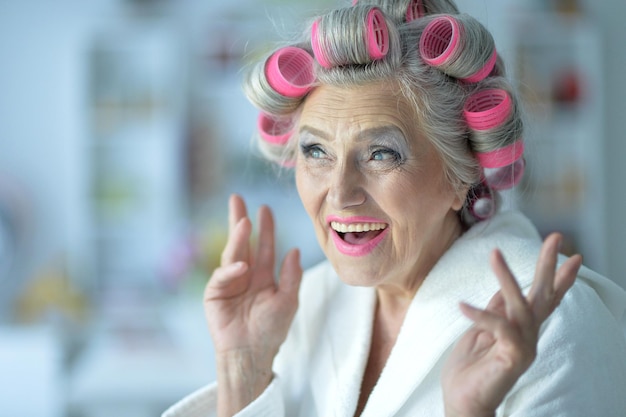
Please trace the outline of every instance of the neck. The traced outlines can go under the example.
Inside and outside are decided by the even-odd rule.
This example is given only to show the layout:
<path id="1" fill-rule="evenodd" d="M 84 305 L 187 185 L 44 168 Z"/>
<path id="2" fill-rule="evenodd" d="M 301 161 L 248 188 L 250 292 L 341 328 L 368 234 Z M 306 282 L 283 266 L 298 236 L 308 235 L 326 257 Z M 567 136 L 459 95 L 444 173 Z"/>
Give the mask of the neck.
<path id="1" fill-rule="evenodd" d="M 403 317 L 417 292 L 431 270 L 443 255 L 461 235 L 463 231 L 462 225 L 456 213 L 451 212 L 451 216 L 446 223 L 447 227 L 442 228 L 442 234 L 432 241 L 439 244 L 427 245 L 428 249 L 425 253 L 419 266 L 412 269 L 412 273 L 403 279 L 387 282 L 377 286 L 378 312 L 386 316 Z"/>

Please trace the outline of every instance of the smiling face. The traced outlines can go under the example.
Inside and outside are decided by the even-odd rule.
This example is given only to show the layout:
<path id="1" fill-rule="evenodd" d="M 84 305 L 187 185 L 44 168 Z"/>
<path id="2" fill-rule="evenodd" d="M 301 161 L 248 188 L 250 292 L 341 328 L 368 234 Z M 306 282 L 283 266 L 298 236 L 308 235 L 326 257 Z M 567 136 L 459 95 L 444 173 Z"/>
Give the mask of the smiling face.
<path id="1" fill-rule="evenodd" d="M 314 225 L 321 248 L 343 281 L 351 285 L 397 288 L 405 292 L 414 293 L 434 264 L 461 233 L 461 223 L 456 212 L 461 208 L 463 200 L 448 182 L 439 155 L 428 139 L 420 134 L 417 118 L 409 103 L 390 84 L 382 82 L 359 87 L 343 88 L 331 86 L 320 86 L 306 99 L 298 125 L 298 152 L 296 166 L 296 183 L 301 200 Z"/>

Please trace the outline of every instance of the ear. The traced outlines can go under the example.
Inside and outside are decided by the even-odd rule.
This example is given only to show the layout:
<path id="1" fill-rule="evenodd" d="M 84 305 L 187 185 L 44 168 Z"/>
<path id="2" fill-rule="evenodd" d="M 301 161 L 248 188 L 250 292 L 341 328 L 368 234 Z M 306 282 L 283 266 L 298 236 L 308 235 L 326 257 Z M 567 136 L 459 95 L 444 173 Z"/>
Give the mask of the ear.
<path id="1" fill-rule="evenodd" d="M 456 192 L 451 208 L 455 211 L 460 211 L 465 203 L 471 185 L 463 184 Z"/>

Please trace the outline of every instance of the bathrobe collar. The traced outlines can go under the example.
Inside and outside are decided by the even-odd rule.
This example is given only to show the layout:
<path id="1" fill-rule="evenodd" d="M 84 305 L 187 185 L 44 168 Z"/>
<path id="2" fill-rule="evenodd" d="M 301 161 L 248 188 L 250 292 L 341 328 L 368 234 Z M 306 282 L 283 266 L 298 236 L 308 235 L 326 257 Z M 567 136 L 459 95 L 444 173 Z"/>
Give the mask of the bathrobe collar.
<path id="1" fill-rule="evenodd" d="M 497 280 L 489 266 L 489 253 L 496 248 L 500 248 L 523 289 L 532 283 L 535 264 L 541 243 L 538 233 L 529 221 L 520 213 L 508 212 L 476 225 L 459 238 L 433 268 L 418 291 L 408 311 L 394 347 L 362 415 L 366 417 L 392 416 L 398 411 L 448 349 L 471 324 L 459 311 L 458 302 L 463 301 L 479 307 L 485 307 L 492 296 L 499 289 Z M 327 321 L 312 360 L 312 374 L 311 387 L 318 415 L 341 417 L 352 417 L 357 405 L 361 383 L 369 353 L 376 298 L 375 289 L 352 287 L 342 284 L 329 303 Z"/>

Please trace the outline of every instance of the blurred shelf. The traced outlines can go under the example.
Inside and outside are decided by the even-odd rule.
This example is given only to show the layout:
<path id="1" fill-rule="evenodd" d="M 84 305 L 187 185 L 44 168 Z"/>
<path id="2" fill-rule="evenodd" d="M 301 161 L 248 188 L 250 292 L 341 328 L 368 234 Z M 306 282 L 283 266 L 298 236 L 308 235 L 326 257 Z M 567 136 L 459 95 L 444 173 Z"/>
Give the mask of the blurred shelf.
<path id="1" fill-rule="evenodd" d="M 581 14 L 533 13 L 527 15 L 521 14 L 514 17 L 512 25 L 516 40 L 515 79 L 519 80 L 519 87 L 528 116 L 527 130 L 527 173 L 520 189 L 520 207 L 535 223 L 544 235 L 553 231 L 562 231 L 569 238 L 571 251 L 583 253 L 587 265 L 601 272 L 606 270 L 606 233 L 603 220 L 607 200 L 603 177 L 603 116 L 604 88 L 603 47 L 599 28 Z"/>

